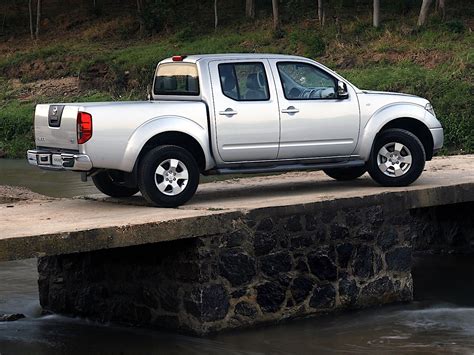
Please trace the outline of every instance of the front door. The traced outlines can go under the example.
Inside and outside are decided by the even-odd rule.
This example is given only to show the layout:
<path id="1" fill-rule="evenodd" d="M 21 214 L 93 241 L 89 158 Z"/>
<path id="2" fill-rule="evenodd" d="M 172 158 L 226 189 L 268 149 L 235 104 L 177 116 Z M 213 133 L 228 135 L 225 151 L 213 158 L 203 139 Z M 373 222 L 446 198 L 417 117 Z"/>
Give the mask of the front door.
<path id="1" fill-rule="evenodd" d="M 280 130 L 278 104 L 275 88 L 268 61 L 263 59 L 254 61 L 236 61 L 232 62 L 214 61 L 209 63 L 213 92 L 215 125 L 217 136 L 217 146 L 220 157 L 225 162 L 273 160 L 277 158 Z"/>
<path id="2" fill-rule="evenodd" d="M 352 87 L 348 85 L 349 98 L 341 99 L 337 97 L 337 79 L 325 70 L 311 63 L 306 62 L 271 60 L 272 71 L 281 79 L 277 83 L 277 90 L 280 100 L 279 105 L 281 121 L 281 133 L 280 146 L 278 159 L 319 158 L 345 158 L 351 155 L 356 146 L 359 132 L 359 108 L 357 96 Z"/>

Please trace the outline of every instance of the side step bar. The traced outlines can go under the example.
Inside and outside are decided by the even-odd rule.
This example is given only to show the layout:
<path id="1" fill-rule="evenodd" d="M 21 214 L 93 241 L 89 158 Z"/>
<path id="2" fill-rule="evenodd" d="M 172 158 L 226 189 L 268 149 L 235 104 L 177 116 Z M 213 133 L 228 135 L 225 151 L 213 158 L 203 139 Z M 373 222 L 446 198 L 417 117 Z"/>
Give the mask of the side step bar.
<path id="1" fill-rule="evenodd" d="M 246 174 L 267 173 L 282 172 L 300 170 L 319 170 L 331 168 L 347 168 L 364 166 L 365 162 L 362 160 L 354 160 L 350 161 L 335 163 L 326 163 L 296 164 L 281 165 L 269 166 L 260 166 L 241 168 L 226 168 L 216 169 L 210 172 L 209 171 L 209 175 L 214 174 Z"/>

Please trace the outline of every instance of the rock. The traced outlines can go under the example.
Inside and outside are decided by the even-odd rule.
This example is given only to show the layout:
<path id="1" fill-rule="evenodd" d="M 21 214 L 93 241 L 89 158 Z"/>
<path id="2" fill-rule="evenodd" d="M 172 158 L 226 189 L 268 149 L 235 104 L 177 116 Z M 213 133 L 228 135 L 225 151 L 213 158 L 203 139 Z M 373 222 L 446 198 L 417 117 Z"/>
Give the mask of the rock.
<path id="1" fill-rule="evenodd" d="M 384 220 L 383 209 L 381 206 L 373 206 L 366 209 L 366 221 L 370 224 L 375 225 L 373 226 L 378 226 L 382 224 Z"/>
<path id="2" fill-rule="evenodd" d="M 373 305 L 383 304 L 393 302 L 398 300 L 398 296 L 396 292 L 392 281 L 386 276 L 385 276 L 370 283 L 363 287 L 361 291 L 359 299 L 359 303 L 364 306 Z"/>
<path id="3" fill-rule="evenodd" d="M 1 149 L 0 150 L 0 158 L 5 158 L 6 156 L 6 152 Z"/>
<path id="4" fill-rule="evenodd" d="M 352 255 L 353 249 L 353 245 L 348 243 L 345 243 L 340 245 L 336 248 L 338 257 L 339 266 L 342 268 L 347 268 L 349 262 Z"/>
<path id="5" fill-rule="evenodd" d="M 316 219 L 311 215 L 306 215 L 305 218 L 305 227 L 307 231 L 313 231 L 316 229 L 317 225 Z"/>
<path id="6" fill-rule="evenodd" d="M 313 242 L 311 236 L 307 235 L 301 235 L 291 239 L 291 248 L 293 249 L 306 248 L 312 246 Z"/>
<path id="7" fill-rule="evenodd" d="M 224 247 L 229 248 L 241 246 L 248 237 L 245 232 L 241 230 L 237 230 L 229 234 L 224 235 L 222 239 L 222 243 Z"/>
<path id="8" fill-rule="evenodd" d="M 398 241 L 398 235 L 396 230 L 392 227 L 386 230 L 383 230 L 378 234 L 377 239 L 377 243 L 383 251 L 389 250 L 392 246 L 396 245 Z"/>
<path id="9" fill-rule="evenodd" d="M 331 239 L 336 240 L 343 240 L 347 238 L 349 238 L 350 234 L 349 235 L 349 230 L 346 225 L 340 224 L 335 224 L 331 226 L 330 235 L 331 233 Z"/>
<path id="10" fill-rule="evenodd" d="M 229 301 L 227 292 L 223 286 L 218 284 L 210 284 L 203 286 L 195 286 L 190 293 L 185 295 L 185 302 L 184 302 L 187 312 L 191 314 L 201 321 L 216 321 L 225 317 L 229 308 Z"/>
<path id="11" fill-rule="evenodd" d="M 257 310 L 255 306 L 253 304 L 246 302 L 239 302 L 235 307 L 235 313 L 242 316 L 246 317 L 250 317 L 252 318 L 257 314 Z"/>
<path id="12" fill-rule="evenodd" d="M 336 280 L 337 276 L 337 268 L 333 261 L 329 257 L 328 255 L 320 251 L 309 254 L 307 258 L 309 267 L 312 273 L 321 280 L 327 280 L 332 281 Z"/>
<path id="13" fill-rule="evenodd" d="M 25 315 L 21 314 L 0 314 L 0 322 L 8 322 L 17 321 L 17 320 L 25 318 Z"/>
<path id="14" fill-rule="evenodd" d="M 258 286 L 257 287 L 257 302 L 264 313 L 274 313 L 280 309 L 285 299 L 285 289 L 277 282 L 267 282 Z"/>
<path id="15" fill-rule="evenodd" d="M 355 304 L 357 300 L 358 292 L 358 288 L 356 282 L 352 279 L 345 278 L 339 281 L 339 295 L 340 301 L 343 306 L 351 306 Z"/>
<path id="16" fill-rule="evenodd" d="M 395 271 L 404 272 L 408 272 L 411 270 L 412 262 L 412 247 L 397 247 L 391 251 L 386 254 L 385 258 L 388 270 Z"/>
<path id="17" fill-rule="evenodd" d="M 254 243 L 254 247 L 255 255 L 263 255 L 268 253 L 271 252 L 276 245 L 277 243 L 276 237 L 273 235 L 265 233 L 257 233 L 255 234 Z"/>
<path id="18" fill-rule="evenodd" d="M 375 240 L 375 233 L 371 225 L 362 225 L 358 230 L 356 234 L 356 238 L 366 242 L 371 242 Z"/>
<path id="19" fill-rule="evenodd" d="M 244 252 L 241 248 L 235 248 L 233 249 L 225 250 L 220 254 L 219 265 L 219 273 L 224 277 L 234 286 L 238 286 L 248 282 L 256 275 L 255 264 L 255 260 Z"/>
<path id="20" fill-rule="evenodd" d="M 285 228 L 287 231 L 296 232 L 301 231 L 302 229 L 302 227 L 299 215 L 296 215 L 289 218 L 288 219 Z"/>
<path id="21" fill-rule="evenodd" d="M 262 220 L 261 220 L 257 227 L 257 231 L 265 231 L 267 232 L 272 231 L 274 225 L 272 219 L 270 218 L 266 218 Z"/>
<path id="22" fill-rule="evenodd" d="M 263 256 L 260 259 L 260 268 L 265 275 L 270 276 L 274 276 L 282 272 L 287 272 L 291 270 L 292 264 L 292 260 L 289 252 L 279 252 Z"/>
<path id="23" fill-rule="evenodd" d="M 374 253 L 372 247 L 365 245 L 359 245 L 356 249 L 355 255 L 353 259 L 352 266 L 353 271 L 354 275 L 360 277 L 365 278 L 373 276 L 374 272 L 373 267 Z"/>
<path id="24" fill-rule="evenodd" d="M 325 284 L 327 285 L 318 286 L 314 289 L 313 294 L 311 298 L 309 303 L 310 307 L 320 309 L 325 309 L 334 307 L 335 303 L 335 299 L 336 293 L 334 287 L 330 284 Z"/>
<path id="25" fill-rule="evenodd" d="M 298 277 L 293 280 L 293 283 L 291 287 L 291 293 L 295 302 L 298 304 L 304 301 L 312 291 L 314 285 L 314 281 L 308 277 Z"/>

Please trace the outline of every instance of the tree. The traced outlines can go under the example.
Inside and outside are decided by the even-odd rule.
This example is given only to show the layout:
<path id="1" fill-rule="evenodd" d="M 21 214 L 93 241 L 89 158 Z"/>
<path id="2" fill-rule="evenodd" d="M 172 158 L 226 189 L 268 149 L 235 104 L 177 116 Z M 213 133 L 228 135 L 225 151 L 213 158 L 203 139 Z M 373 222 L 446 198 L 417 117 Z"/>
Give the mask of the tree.
<path id="1" fill-rule="evenodd" d="M 437 0 L 436 3 L 435 7 L 438 14 L 440 14 L 443 20 L 445 20 L 446 14 L 445 4 L 445 0 Z"/>
<path id="2" fill-rule="evenodd" d="M 214 27 L 216 31 L 218 24 L 218 17 L 217 4 L 217 0 L 214 0 Z"/>
<path id="3" fill-rule="evenodd" d="M 139 29 L 140 35 L 143 35 L 145 32 L 145 23 L 143 15 L 145 3 L 145 0 L 137 0 L 137 13 L 139 24 Z"/>
<path id="4" fill-rule="evenodd" d="M 255 0 L 246 0 L 246 7 L 245 9 L 246 17 L 253 19 L 255 18 Z"/>
<path id="5" fill-rule="evenodd" d="M 279 31 L 280 29 L 279 11 L 278 6 L 278 0 L 272 0 L 273 19 L 273 28 L 275 32 Z"/>
<path id="6" fill-rule="evenodd" d="M 28 2 L 29 12 L 29 20 L 30 36 L 33 41 L 35 37 L 34 33 L 33 20 L 33 18 L 32 1 L 33 0 L 29 0 Z"/>
<path id="7" fill-rule="evenodd" d="M 380 0 L 374 0 L 373 3 L 373 26 L 377 28 L 378 27 L 380 26 Z"/>
<path id="8" fill-rule="evenodd" d="M 323 0 L 318 0 L 318 18 L 320 26 L 324 26 L 325 18 L 324 7 Z"/>
<path id="9" fill-rule="evenodd" d="M 40 30 L 41 12 L 41 0 L 37 0 L 37 5 L 36 22 L 36 38 L 38 41 L 39 37 Z"/>
<path id="10" fill-rule="evenodd" d="M 432 0 L 423 0 L 421 7 L 419 16 L 418 21 L 418 26 L 422 26 L 425 25 L 426 21 L 428 16 L 429 8 L 432 2 Z"/>

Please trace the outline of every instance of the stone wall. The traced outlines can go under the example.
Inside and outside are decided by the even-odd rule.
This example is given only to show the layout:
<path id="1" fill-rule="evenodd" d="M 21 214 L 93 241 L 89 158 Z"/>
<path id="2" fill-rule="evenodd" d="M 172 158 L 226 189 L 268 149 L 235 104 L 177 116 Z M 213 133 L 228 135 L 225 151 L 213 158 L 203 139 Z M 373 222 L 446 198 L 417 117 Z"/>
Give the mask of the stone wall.
<path id="1" fill-rule="evenodd" d="M 199 334 L 310 315 L 411 300 L 413 288 L 410 270 L 412 253 L 412 217 L 408 211 L 399 211 L 391 206 L 363 206 L 341 209 L 334 202 L 295 209 L 287 207 L 253 212 L 242 219 L 233 219 L 233 233 L 132 247 L 39 258 L 39 275 L 40 301 L 45 310 L 65 314 L 77 315 L 99 320 L 163 327 Z"/>

